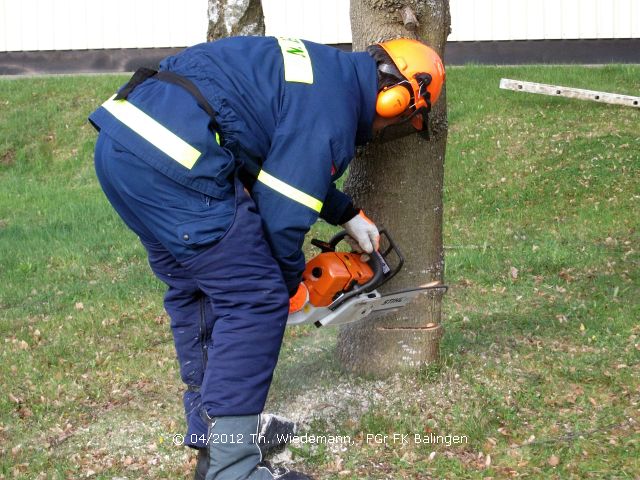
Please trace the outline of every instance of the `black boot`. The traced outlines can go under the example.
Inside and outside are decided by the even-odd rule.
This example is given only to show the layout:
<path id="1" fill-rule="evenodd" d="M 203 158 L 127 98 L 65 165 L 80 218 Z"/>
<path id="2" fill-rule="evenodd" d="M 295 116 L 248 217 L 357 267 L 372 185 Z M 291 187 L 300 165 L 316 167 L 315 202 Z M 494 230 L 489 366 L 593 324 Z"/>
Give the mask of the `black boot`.
<path id="1" fill-rule="evenodd" d="M 209 448 L 199 448 L 198 451 L 196 468 L 194 476 L 194 480 L 205 480 L 206 475 L 209 467 Z"/>
<path id="2" fill-rule="evenodd" d="M 269 462 L 265 461 L 258 465 L 259 468 L 264 468 L 268 469 L 272 476 L 273 480 L 313 480 L 313 478 L 303 473 L 295 471 L 290 470 L 285 467 L 276 467 L 272 465 Z"/>
<path id="3" fill-rule="evenodd" d="M 269 470 L 274 480 L 313 480 L 313 478 L 300 472 L 292 471 L 285 467 L 276 467 L 272 465 L 267 461 L 262 461 L 258 466 Z M 198 461 L 194 478 L 194 480 L 205 480 L 205 479 L 209 465 L 209 450 L 205 448 L 198 450 Z"/>
<path id="4" fill-rule="evenodd" d="M 282 451 L 295 433 L 296 429 L 296 424 L 286 418 L 271 414 L 264 414 L 260 416 L 260 425 L 258 445 L 263 459 L 271 455 Z M 209 448 L 200 448 L 198 451 L 197 463 L 194 478 L 194 480 L 204 480 L 209 467 Z"/>
<path id="5" fill-rule="evenodd" d="M 260 432 L 258 444 L 262 454 L 263 459 L 269 456 L 284 450 L 286 444 L 290 442 L 296 431 L 296 424 L 286 418 L 271 414 L 262 414 L 260 417 Z"/>

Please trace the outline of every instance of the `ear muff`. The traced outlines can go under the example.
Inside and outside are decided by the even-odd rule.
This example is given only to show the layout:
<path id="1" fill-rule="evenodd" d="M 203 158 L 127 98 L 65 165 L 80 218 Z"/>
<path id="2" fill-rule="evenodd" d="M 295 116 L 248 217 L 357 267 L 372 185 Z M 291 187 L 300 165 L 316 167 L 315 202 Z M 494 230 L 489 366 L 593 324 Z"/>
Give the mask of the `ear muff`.
<path id="1" fill-rule="evenodd" d="M 381 116 L 387 118 L 391 118 L 399 115 L 407 109 L 411 101 L 411 95 L 407 88 L 402 85 L 395 85 L 383 89 L 378 95 L 376 105 L 376 112 Z"/>

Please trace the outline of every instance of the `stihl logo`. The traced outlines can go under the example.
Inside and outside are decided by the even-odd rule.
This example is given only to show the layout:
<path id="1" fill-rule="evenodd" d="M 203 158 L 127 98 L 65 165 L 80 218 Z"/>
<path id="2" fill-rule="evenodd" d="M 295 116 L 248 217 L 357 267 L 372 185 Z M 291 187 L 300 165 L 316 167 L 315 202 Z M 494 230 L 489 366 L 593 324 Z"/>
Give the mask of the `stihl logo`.
<path id="1" fill-rule="evenodd" d="M 385 305 L 393 303 L 402 303 L 403 299 L 401 298 L 392 298 L 385 301 L 384 301 L 382 305 Z"/>

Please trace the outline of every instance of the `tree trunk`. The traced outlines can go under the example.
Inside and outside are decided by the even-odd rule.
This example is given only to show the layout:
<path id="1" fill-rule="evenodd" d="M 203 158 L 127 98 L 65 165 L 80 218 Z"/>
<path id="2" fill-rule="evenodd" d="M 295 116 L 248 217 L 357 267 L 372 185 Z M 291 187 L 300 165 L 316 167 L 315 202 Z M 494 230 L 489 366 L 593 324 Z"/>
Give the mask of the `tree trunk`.
<path id="1" fill-rule="evenodd" d="M 242 35 L 257 36 L 262 36 L 265 32 L 265 26 L 262 6 L 260 0 L 209 0 L 208 12 L 209 24 L 207 35 L 207 41 L 210 41 L 225 37 Z"/>
<path id="2" fill-rule="evenodd" d="M 385 292 L 414 287 L 436 280 L 443 281 L 444 257 L 442 238 L 444 161 L 447 134 L 446 93 L 444 89 L 431 114 L 431 141 L 426 141 L 416 135 L 382 145 L 369 145 L 351 165 L 345 189 L 378 225 L 387 229 L 403 252 L 406 259 L 404 270 L 382 288 Z M 384 376 L 400 370 L 414 369 L 437 359 L 442 332 L 441 319 L 441 296 L 430 296 L 422 299 L 396 313 L 377 319 L 344 326 L 339 333 L 337 351 L 342 364 L 347 370 L 363 375 Z M 351 0 L 351 20 L 354 50 L 363 50 L 372 43 L 399 37 L 417 38 L 424 41 L 443 56 L 446 39 L 450 31 L 449 0 Z"/>

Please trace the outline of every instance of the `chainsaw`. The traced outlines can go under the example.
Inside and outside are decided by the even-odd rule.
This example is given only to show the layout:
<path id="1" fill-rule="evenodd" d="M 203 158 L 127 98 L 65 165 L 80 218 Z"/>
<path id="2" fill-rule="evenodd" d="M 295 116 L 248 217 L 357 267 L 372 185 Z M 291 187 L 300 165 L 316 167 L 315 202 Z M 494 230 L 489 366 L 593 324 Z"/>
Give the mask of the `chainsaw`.
<path id="1" fill-rule="evenodd" d="M 438 282 L 434 282 L 418 287 L 385 294 L 379 293 L 377 289 L 396 275 L 401 269 L 404 263 L 404 258 L 400 250 L 385 230 L 380 230 L 380 249 L 372 254 L 338 251 L 337 246 L 348 236 L 345 231 L 338 233 L 328 242 L 313 239 L 311 243 L 322 251 L 307 263 L 302 280 L 309 292 L 309 300 L 302 309 L 289 315 L 287 325 L 313 324 L 317 327 L 347 324 L 367 318 L 372 318 L 398 310 L 406 306 L 422 295 L 433 293 L 445 293 L 448 287 Z"/>

